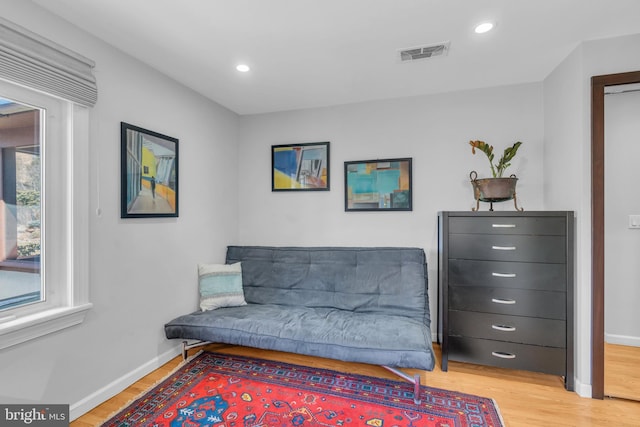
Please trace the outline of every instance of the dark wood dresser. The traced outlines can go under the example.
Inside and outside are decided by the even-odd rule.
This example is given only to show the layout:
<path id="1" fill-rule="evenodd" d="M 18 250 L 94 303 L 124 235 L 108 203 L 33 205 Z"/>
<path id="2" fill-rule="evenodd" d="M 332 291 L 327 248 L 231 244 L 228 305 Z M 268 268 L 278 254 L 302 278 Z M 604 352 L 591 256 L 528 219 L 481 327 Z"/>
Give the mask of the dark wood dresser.
<path id="1" fill-rule="evenodd" d="M 566 211 L 513 212 L 439 212 L 439 296 L 438 339 L 442 347 L 442 370 L 447 372 L 449 360 L 546 373 L 563 376 L 566 390 L 574 390 L 573 308 L 574 248 L 574 213 Z"/>

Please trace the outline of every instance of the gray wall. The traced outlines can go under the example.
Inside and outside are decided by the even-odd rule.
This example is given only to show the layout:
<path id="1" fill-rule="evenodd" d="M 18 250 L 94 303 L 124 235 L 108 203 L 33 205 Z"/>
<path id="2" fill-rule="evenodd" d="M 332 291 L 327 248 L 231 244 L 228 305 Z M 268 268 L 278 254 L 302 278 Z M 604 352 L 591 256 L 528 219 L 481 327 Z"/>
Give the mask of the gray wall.
<path id="1" fill-rule="evenodd" d="M 4 17 L 94 60 L 100 100 L 90 113 L 90 194 L 85 195 L 90 198 L 90 298 L 94 306 L 82 324 L 42 338 L 0 351 L 0 401 L 7 403 L 18 401 L 72 404 L 72 414 L 90 409 L 92 397 L 98 403 L 145 372 L 176 354 L 176 343 L 167 341 L 163 334 L 163 323 L 178 315 L 197 308 L 197 262 L 223 262 L 226 244 L 235 243 L 237 226 L 237 191 L 236 180 L 238 116 L 169 79 L 143 64 L 82 32 L 28 2 L 1 0 L 0 8 Z M 120 125 L 122 121 L 178 138 L 180 159 L 180 217 L 168 219 L 120 219 Z"/>
<path id="2" fill-rule="evenodd" d="M 244 244 L 385 246 L 415 246 L 424 248 L 428 257 L 432 319 L 435 326 L 437 294 L 437 212 L 443 210 L 470 210 L 474 203 L 468 172 L 475 170 L 485 178 L 490 173 L 487 159 L 483 153 L 472 155 L 468 140 L 481 138 L 494 146 L 500 156 L 503 150 L 517 140 L 525 141 L 508 173 L 517 173 L 520 204 L 529 210 L 542 209 L 542 167 L 543 137 L 542 84 L 529 84 L 306 110 L 241 117 L 239 156 L 239 243 Z M 391 158 L 413 157 L 413 212 L 344 212 L 344 161 Z M 331 192 L 271 192 L 270 145 L 330 140 Z M 495 204 L 495 210 L 513 210 L 513 203 Z M 485 203 L 480 209 L 489 210 Z"/>

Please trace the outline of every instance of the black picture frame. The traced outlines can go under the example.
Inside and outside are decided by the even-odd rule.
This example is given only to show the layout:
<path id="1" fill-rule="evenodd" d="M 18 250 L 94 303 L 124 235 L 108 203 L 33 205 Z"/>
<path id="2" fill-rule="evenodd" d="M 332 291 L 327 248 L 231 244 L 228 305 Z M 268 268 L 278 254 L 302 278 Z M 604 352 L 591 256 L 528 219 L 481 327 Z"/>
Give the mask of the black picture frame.
<path id="1" fill-rule="evenodd" d="M 121 218 L 178 217 L 179 197 L 179 140 L 175 138 L 123 122 L 121 122 Z"/>
<path id="2" fill-rule="evenodd" d="M 345 211 L 412 211 L 412 158 L 392 158 L 390 159 L 383 159 L 352 161 L 344 162 L 345 202 Z"/>
<path id="3" fill-rule="evenodd" d="M 330 191 L 330 142 L 312 142 L 312 143 L 273 145 L 271 149 L 272 169 L 272 191 Z"/>

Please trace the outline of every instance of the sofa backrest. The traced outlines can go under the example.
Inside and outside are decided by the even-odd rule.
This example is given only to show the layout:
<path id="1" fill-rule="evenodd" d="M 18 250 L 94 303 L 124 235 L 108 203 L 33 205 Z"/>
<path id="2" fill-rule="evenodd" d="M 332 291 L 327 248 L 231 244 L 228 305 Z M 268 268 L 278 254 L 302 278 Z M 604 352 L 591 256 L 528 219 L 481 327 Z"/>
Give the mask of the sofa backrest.
<path id="1" fill-rule="evenodd" d="M 411 248 L 319 247 L 276 247 L 254 246 L 228 246 L 226 260 L 228 264 L 241 262 L 243 283 L 246 301 L 250 303 L 333 308 L 361 312 L 396 315 L 414 318 L 430 325 L 426 256 L 422 249 Z"/>

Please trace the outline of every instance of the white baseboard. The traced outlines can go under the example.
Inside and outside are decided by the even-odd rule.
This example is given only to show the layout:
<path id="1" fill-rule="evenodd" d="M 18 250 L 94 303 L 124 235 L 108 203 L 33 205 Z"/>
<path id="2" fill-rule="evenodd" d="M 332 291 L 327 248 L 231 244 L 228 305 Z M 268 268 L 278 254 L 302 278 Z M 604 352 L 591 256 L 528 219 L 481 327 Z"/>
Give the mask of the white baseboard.
<path id="1" fill-rule="evenodd" d="M 182 353 L 181 346 L 177 346 L 154 358 L 86 397 L 78 402 L 70 405 L 70 420 L 73 421 L 88 412 L 95 407 L 119 393 L 146 375 L 152 372 Z"/>
<path id="2" fill-rule="evenodd" d="M 629 346 L 640 347 L 640 337 L 630 336 L 611 334 L 605 333 L 605 341 L 606 343 Z"/>
<path id="3" fill-rule="evenodd" d="M 591 384 L 585 384 L 583 383 L 578 379 L 576 377 L 574 387 L 575 385 L 575 391 L 580 397 L 587 398 L 591 398 L 592 396 L 592 388 Z"/>

